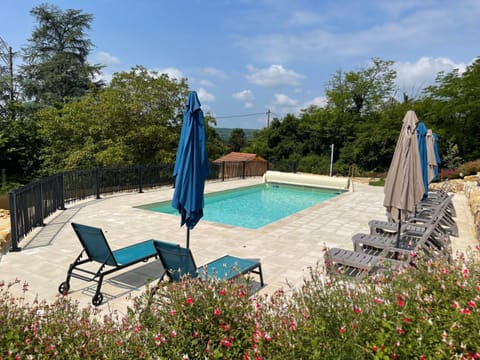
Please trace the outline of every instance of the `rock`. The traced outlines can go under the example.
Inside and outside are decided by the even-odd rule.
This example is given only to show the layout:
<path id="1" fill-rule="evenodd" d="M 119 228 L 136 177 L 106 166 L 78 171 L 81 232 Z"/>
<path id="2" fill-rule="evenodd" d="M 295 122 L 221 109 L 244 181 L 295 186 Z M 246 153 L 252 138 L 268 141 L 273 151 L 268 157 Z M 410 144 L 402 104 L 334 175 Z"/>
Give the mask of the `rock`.
<path id="1" fill-rule="evenodd" d="M 9 244 L 11 238 L 10 217 L 8 210 L 0 209 L 0 253 L 1 253 L 5 245 Z"/>

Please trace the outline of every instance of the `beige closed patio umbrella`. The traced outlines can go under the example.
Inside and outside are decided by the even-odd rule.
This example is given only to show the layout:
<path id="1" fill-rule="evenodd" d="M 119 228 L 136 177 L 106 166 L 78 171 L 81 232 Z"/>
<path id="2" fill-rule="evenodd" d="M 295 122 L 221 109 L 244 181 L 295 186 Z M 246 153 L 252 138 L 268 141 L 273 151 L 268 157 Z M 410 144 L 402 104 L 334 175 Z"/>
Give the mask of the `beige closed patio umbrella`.
<path id="1" fill-rule="evenodd" d="M 426 138 L 427 150 L 428 172 L 428 182 L 430 183 L 435 177 L 435 170 L 438 166 L 437 159 L 435 153 L 435 141 L 433 135 L 432 129 L 428 129 L 427 131 Z"/>
<path id="2" fill-rule="evenodd" d="M 384 189 L 385 196 L 384 201 L 388 216 L 390 220 L 401 223 L 405 221 L 406 217 L 415 210 L 415 205 L 421 200 L 425 190 L 423 182 L 420 159 L 416 130 L 418 119 L 414 111 L 409 110 L 405 115 L 401 131 L 390 166 L 387 176 Z"/>

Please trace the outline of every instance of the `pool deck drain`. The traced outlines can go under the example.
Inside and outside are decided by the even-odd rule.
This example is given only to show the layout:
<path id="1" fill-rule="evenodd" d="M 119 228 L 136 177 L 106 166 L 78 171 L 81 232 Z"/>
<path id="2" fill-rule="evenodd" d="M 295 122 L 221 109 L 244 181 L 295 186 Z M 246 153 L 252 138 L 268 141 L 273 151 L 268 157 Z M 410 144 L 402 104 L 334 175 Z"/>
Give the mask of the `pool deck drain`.
<path id="1" fill-rule="evenodd" d="M 196 261 L 200 265 L 226 254 L 242 257 L 253 257 L 261 259 L 266 286 L 259 293 L 271 293 L 280 288 L 287 289 L 287 285 L 300 286 L 309 273 L 309 268 L 323 263 L 323 246 L 352 249 L 351 237 L 358 232 L 369 232 L 368 221 L 374 219 L 384 219 L 383 188 L 355 183 L 355 191 L 345 193 L 259 229 L 251 230 L 201 220 L 191 232 L 190 245 Z M 57 288 L 65 278 L 68 267 L 80 253 L 81 247 L 69 223 L 76 222 L 102 228 L 112 248 L 116 249 L 151 238 L 185 245 L 186 231 L 184 227 L 180 228 L 178 216 L 147 211 L 134 207 L 144 204 L 169 200 L 173 195 L 173 188 L 166 187 L 141 193 L 123 193 L 105 197 L 99 200 L 90 200 L 68 206 L 67 210 L 57 212 L 46 220 L 46 227 L 37 228 L 19 243 L 23 251 L 6 253 L 0 260 L 0 282 L 18 279 L 29 284 L 29 290 L 25 295 L 27 301 L 38 295 L 39 299 L 54 300 L 58 293 Z M 106 279 L 102 288 L 105 299 L 100 308 L 125 312 L 128 305 L 132 304 L 131 298 L 144 292 L 146 279 L 156 281 L 162 270 L 159 261 L 152 260 L 134 267 L 130 267 Z M 454 250 L 465 250 L 478 244 L 473 232 L 473 220 L 463 194 L 455 194 L 454 198 L 460 234 L 459 238 L 452 238 Z M 84 306 L 89 305 L 97 284 L 72 279 L 70 296 Z M 221 182 L 207 182 L 205 192 L 214 192 L 262 183 L 261 177 Z M 23 296 L 21 285 L 13 289 Z"/>

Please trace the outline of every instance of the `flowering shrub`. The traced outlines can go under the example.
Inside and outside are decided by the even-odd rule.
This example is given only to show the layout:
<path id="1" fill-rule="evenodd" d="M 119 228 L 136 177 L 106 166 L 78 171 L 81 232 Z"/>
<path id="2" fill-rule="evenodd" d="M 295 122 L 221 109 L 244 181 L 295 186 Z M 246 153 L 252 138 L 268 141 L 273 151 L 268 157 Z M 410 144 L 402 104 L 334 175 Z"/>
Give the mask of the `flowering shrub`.
<path id="1" fill-rule="evenodd" d="M 29 286 L 18 281 L 10 284 L 0 283 L 0 359 L 40 359 L 44 358 L 85 359 L 131 359 L 135 358 L 158 359 L 237 359 L 241 360 L 286 359 L 480 359 L 480 253 L 477 249 L 466 256 L 458 255 L 451 264 L 430 261 L 418 262 L 415 268 L 376 275 L 359 282 L 327 278 L 320 267 L 313 269 L 301 288 L 279 291 L 271 295 L 249 294 L 251 286 L 247 279 L 234 282 L 203 282 L 187 279 L 179 283 L 164 283 L 154 292 L 150 290 L 135 300 L 133 305 L 123 317 L 114 312 L 107 314 L 92 307 L 81 309 L 67 297 L 59 297 L 51 305 L 41 300 L 28 304 L 22 298 L 13 297 L 9 290 L 13 286 L 23 286 L 26 292 Z"/>
<path id="2" fill-rule="evenodd" d="M 480 159 L 477 160 L 468 162 L 467 162 L 458 167 L 458 171 L 464 175 L 466 176 L 469 175 L 473 175 L 480 171 Z"/>

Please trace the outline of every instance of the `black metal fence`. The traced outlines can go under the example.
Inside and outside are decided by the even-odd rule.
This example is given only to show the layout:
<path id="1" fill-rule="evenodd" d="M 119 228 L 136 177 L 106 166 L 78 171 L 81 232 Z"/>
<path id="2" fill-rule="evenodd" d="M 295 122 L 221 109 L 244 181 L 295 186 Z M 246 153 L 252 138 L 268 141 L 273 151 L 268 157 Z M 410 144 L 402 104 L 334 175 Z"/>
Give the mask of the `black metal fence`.
<path id="1" fill-rule="evenodd" d="M 123 167 L 101 167 L 93 169 L 77 170 L 46 177 L 9 192 L 9 203 L 10 211 L 12 251 L 20 251 L 19 242 L 24 237 L 35 227 L 44 225 L 43 220 L 57 210 L 64 210 L 66 205 L 73 202 L 93 197 L 99 199 L 102 194 L 130 191 L 143 192 L 143 189 L 174 184 L 173 171 L 173 164 L 151 165 Z M 207 180 L 217 179 L 223 181 L 229 178 L 244 178 L 248 176 L 258 176 L 264 174 L 253 174 L 246 171 L 246 162 L 225 162 L 220 164 L 210 163 L 210 173 Z M 225 167 L 237 170 L 225 173 Z"/>

